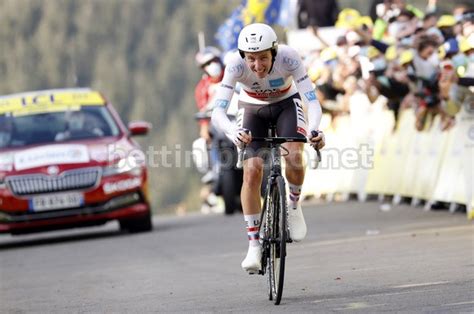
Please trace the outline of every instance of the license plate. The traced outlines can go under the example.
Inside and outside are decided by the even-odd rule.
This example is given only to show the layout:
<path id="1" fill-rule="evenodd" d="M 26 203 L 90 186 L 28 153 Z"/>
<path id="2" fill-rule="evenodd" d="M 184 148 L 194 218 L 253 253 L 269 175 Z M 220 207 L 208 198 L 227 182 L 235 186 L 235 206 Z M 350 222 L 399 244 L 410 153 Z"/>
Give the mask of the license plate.
<path id="1" fill-rule="evenodd" d="M 30 209 L 37 211 L 55 210 L 62 209 L 70 208 L 79 207 L 83 204 L 83 195 L 80 193 L 65 193 L 61 194 L 55 194 L 40 196 L 35 197 L 30 200 Z"/>

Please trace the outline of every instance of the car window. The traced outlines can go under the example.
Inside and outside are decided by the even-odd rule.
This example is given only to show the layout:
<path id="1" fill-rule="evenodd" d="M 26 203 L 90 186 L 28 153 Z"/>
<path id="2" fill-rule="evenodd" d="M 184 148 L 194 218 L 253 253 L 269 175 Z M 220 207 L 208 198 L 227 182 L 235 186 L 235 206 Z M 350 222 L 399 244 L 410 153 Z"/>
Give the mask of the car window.
<path id="1" fill-rule="evenodd" d="M 27 145 L 85 139 L 90 139 L 107 136 L 115 136 L 119 134 L 119 129 L 106 107 L 102 106 L 85 106 L 73 108 L 70 110 L 55 112 L 50 112 L 19 116 L 9 115 L 0 115 L 0 148 L 16 147 Z"/>

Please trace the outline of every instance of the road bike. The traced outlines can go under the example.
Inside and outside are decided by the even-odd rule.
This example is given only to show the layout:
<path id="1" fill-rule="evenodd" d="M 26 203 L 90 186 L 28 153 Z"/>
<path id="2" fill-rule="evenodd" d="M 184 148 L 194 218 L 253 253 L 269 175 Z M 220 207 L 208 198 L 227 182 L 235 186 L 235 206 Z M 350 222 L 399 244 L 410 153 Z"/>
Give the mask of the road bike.
<path id="1" fill-rule="evenodd" d="M 269 158 L 265 159 L 270 166 L 270 170 L 267 179 L 263 205 L 260 220 L 260 241 L 262 245 L 262 253 L 261 268 L 258 274 L 265 275 L 268 271 L 268 278 L 269 290 L 268 292 L 269 300 L 273 301 L 275 305 L 279 305 L 282 297 L 284 281 L 286 250 L 286 244 L 292 242 L 290 233 L 288 227 L 288 215 L 285 179 L 282 174 L 281 157 L 286 155 L 281 155 L 281 149 L 288 154 L 288 150 L 281 145 L 287 142 L 307 142 L 306 138 L 292 137 L 276 137 L 276 125 L 269 125 L 269 137 L 252 137 L 252 141 L 267 142 L 270 151 Z M 239 153 L 237 167 L 242 167 L 243 155 L 246 149 L 242 149 Z M 321 159 L 320 151 L 316 149 L 318 161 L 322 160 Z"/>

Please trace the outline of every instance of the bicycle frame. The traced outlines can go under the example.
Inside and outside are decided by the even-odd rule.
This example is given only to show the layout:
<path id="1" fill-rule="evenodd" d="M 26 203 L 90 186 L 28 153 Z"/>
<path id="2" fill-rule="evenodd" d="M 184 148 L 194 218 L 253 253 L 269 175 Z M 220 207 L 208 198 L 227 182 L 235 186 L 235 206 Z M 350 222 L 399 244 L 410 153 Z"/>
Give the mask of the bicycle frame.
<path id="1" fill-rule="evenodd" d="M 280 149 L 282 144 L 288 142 L 306 142 L 306 138 L 296 137 L 276 137 L 276 125 L 269 125 L 268 137 L 253 137 L 251 141 L 258 141 L 265 142 L 269 145 L 270 151 L 270 173 L 267 180 L 264 201 L 260 219 L 259 229 L 261 234 L 262 254 L 261 268 L 259 274 L 264 275 L 268 270 L 269 274 L 269 299 L 274 301 L 275 305 L 279 304 L 281 300 L 283 288 L 286 251 L 286 243 L 291 242 L 287 223 L 288 219 L 288 212 L 286 204 L 286 185 L 285 180 L 282 174 L 281 153 Z M 242 165 L 243 149 L 239 154 L 239 164 Z"/>
<path id="2" fill-rule="evenodd" d="M 262 239 L 263 245 L 262 247 L 264 254 L 262 254 L 262 267 L 259 273 L 264 276 L 267 268 L 267 260 L 268 248 L 270 239 L 266 238 L 269 233 L 268 227 L 274 219 L 274 212 L 267 212 L 267 204 L 271 195 L 272 187 L 276 185 L 276 178 L 282 176 L 282 174 L 280 144 L 270 143 L 270 172 L 267 178 L 266 191 L 263 204 L 261 213 L 260 220 L 259 230 L 262 230 L 262 225 L 268 229 L 263 232 L 264 237 Z M 270 127 L 269 132 L 269 137 L 274 138 L 276 134 L 275 128 Z M 265 141 L 265 138 L 258 138 L 254 140 L 260 140 Z M 287 211 L 286 209 L 283 210 Z"/>
<path id="3" fill-rule="evenodd" d="M 286 185 L 282 172 L 281 158 L 282 156 L 280 149 L 282 144 L 288 142 L 296 142 L 307 143 L 306 138 L 298 137 L 276 137 L 276 125 L 270 123 L 268 131 L 268 137 L 252 137 L 252 141 L 266 142 L 269 146 L 270 150 L 270 174 L 268 175 L 264 200 L 262 211 L 260 217 L 260 240 L 262 244 L 262 253 L 261 268 L 258 274 L 265 275 L 266 271 L 269 271 L 269 299 L 274 301 L 275 305 L 280 304 L 284 282 L 286 251 L 286 243 L 292 242 L 288 228 L 288 215 Z M 242 168 L 245 149 L 241 149 L 238 155 L 237 168 Z M 321 156 L 319 151 L 316 147 L 318 162 L 321 161 Z"/>

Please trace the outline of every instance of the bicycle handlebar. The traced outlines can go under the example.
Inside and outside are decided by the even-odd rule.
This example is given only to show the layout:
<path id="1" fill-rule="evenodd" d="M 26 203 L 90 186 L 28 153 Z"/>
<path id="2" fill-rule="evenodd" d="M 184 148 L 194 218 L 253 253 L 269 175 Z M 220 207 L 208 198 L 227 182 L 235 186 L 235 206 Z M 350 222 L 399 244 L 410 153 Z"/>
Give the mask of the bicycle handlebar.
<path id="1" fill-rule="evenodd" d="M 287 142 L 299 142 L 306 143 L 307 141 L 307 139 L 306 138 L 296 137 L 252 137 L 252 141 L 260 142 L 264 142 L 276 144 L 281 144 Z"/>

